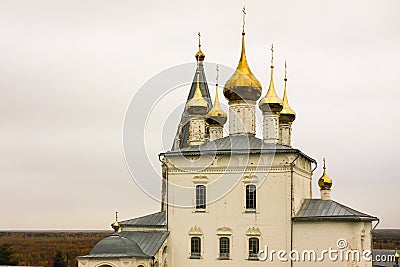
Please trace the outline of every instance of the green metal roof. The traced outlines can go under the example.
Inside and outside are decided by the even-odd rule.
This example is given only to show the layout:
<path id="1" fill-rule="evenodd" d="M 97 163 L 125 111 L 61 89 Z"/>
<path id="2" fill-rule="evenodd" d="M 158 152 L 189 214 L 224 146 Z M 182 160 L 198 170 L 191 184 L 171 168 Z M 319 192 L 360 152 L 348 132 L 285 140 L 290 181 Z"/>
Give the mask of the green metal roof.
<path id="1" fill-rule="evenodd" d="M 116 233 L 108 237 L 103 239 L 96 244 L 88 255 L 80 257 L 78 258 L 149 258 L 152 256 L 143 252 L 140 246 L 134 241 Z"/>
<path id="2" fill-rule="evenodd" d="M 358 211 L 336 202 L 332 200 L 312 199 L 305 199 L 300 209 L 296 215 L 293 219 L 295 221 L 306 221 L 329 220 L 354 221 L 373 221 L 378 220 L 378 218 Z"/>
<path id="3" fill-rule="evenodd" d="M 303 153 L 299 150 L 294 148 L 282 145 L 276 144 L 267 144 L 260 139 L 256 137 L 252 136 L 229 136 L 211 141 L 206 142 L 198 146 L 192 146 L 174 150 L 159 154 L 165 156 L 180 156 L 208 154 L 240 154 L 259 153 L 263 154 L 284 153 L 299 153 L 313 162 L 317 162 L 315 160 Z"/>
<path id="4" fill-rule="evenodd" d="M 127 220 L 121 221 L 120 224 L 123 227 L 129 226 L 138 227 L 162 227 L 166 226 L 166 211 L 161 211 L 163 212 L 159 212 L 139 217 Z"/>
<path id="5" fill-rule="evenodd" d="M 158 251 L 161 247 L 164 242 L 167 238 L 169 234 L 169 232 L 165 231 L 121 231 L 120 235 L 129 239 L 137 243 L 146 255 L 154 256 Z"/>
<path id="6" fill-rule="evenodd" d="M 115 234 L 103 239 L 96 244 L 88 255 L 77 257 L 78 258 L 94 258 L 98 259 L 113 258 L 151 258 L 157 253 L 169 235 L 169 232 L 165 231 L 123 231 Z"/>

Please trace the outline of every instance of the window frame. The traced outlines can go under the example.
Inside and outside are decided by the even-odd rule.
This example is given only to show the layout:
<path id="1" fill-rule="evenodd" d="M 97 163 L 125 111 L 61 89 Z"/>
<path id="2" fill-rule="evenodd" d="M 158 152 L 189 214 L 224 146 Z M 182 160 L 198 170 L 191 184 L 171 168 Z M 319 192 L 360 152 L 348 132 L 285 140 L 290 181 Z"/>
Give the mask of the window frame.
<path id="1" fill-rule="evenodd" d="M 199 259 L 201 258 L 202 248 L 202 240 L 201 236 L 197 236 L 197 235 L 195 236 L 190 236 L 190 259 Z M 198 250 L 200 251 L 196 252 L 195 250 L 195 253 L 193 247 L 194 249 L 193 242 L 194 240 L 198 240 Z"/>
<path id="2" fill-rule="evenodd" d="M 245 185 L 245 211 L 248 212 L 256 212 L 257 208 L 257 186 L 254 184 L 250 183 Z M 255 188 L 251 191 L 250 192 L 250 187 Z M 250 195 L 253 198 L 251 199 L 250 200 Z M 250 205 L 251 204 L 253 205 Z"/>
<path id="3" fill-rule="evenodd" d="M 228 260 L 230 259 L 231 245 L 231 241 L 229 236 L 220 236 L 218 239 L 218 259 L 221 260 Z M 221 252 L 222 250 L 222 242 L 223 240 L 226 241 L 224 249 L 226 250 L 225 252 Z"/>
<path id="4" fill-rule="evenodd" d="M 196 184 L 195 187 L 195 211 L 198 212 L 205 212 L 207 205 L 207 186 L 204 184 Z M 202 190 L 200 189 L 203 189 L 203 192 L 199 192 Z M 202 195 L 198 195 L 201 193 L 202 193 Z M 199 191 L 198 190 L 199 188 Z"/>
<path id="5" fill-rule="evenodd" d="M 260 238 L 256 236 L 249 236 L 248 241 L 248 260 L 257 261 L 259 260 L 258 255 L 259 250 L 260 252 Z M 257 240 L 257 245 L 258 249 L 257 253 L 253 253 L 252 250 L 252 241 L 255 241 L 253 240 Z"/>

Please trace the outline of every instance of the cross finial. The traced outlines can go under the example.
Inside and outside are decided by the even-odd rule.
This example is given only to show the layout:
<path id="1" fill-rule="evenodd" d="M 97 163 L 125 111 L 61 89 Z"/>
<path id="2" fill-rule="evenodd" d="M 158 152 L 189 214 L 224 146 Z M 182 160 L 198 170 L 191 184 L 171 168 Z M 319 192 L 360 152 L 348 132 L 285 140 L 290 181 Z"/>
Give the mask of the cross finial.
<path id="1" fill-rule="evenodd" d="M 242 29 L 242 33 L 246 32 L 245 31 L 245 19 L 246 13 L 245 6 L 243 6 L 242 13 L 243 11 L 243 16 Z"/>
<path id="2" fill-rule="evenodd" d="M 116 211 L 116 221 L 118 221 L 118 211 Z"/>
<path id="3" fill-rule="evenodd" d="M 218 85 L 219 73 L 219 66 L 217 63 L 216 68 L 216 85 Z"/>
<path id="4" fill-rule="evenodd" d="M 287 81 L 287 62 L 285 59 L 285 72 L 284 81 Z"/>
<path id="5" fill-rule="evenodd" d="M 325 158 L 323 158 L 323 162 L 324 164 L 323 168 L 325 171 L 326 167 L 326 162 Z"/>
<path id="6" fill-rule="evenodd" d="M 202 33 L 198 32 L 198 43 L 199 49 L 201 46 L 201 34 Z"/>
<path id="7" fill-rule="evenodd" d="M 271 51 L 272 55 L 271 60 L 271 67 L 273 67 L 274 53 L 274 48 L 272 43 L 271 47 Z"/>

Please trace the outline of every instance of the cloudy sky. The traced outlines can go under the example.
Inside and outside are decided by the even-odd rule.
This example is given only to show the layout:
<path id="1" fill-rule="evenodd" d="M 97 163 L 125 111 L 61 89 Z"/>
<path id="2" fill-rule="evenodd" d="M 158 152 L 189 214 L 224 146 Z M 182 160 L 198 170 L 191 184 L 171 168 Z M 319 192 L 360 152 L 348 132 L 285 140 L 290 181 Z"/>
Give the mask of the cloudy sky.
<path id="1" fill-rule="evenodd" d="M 381 218 L 379 227 L 394 228 L 400 226 L 399 213 L 396 209 L 400 182 L 397 166 L 400 129 L 398 123 L 400 95 L 400 29 L 400 1 L 337 0 L 265 1 L 162 1 L 0 0 L 0 198 L 0 229 L 108 229 L 118 209 L 121 220 L 159 210 L 160 204 L 142 192 L 132 179 L 125 164 L 122 141 L 125 112 L 138 89 L 155 75 L 171 67 L 192 62 L 194 71 L 194 55 L 197 49 L 197 31 L 202 32 L 202 47 L 208 61 L 235 68 L 239 57 L 241 32 L 242 6 L 247 4 L 246 43 L 248 62 L 265 89 L 268 84 L 269 46 L 274 42 L 277 92 L 282 95 L 283 63 L 287 58 L 289 79 L 288 86 L 290 103 L 297 113 L 293 134 L 294 145 L 320 162 L 327 156 L 328 173 L 334 182 L 332 193 L 334 200 Z M 150 127 L 146 132 L 156 137 L 171 136 L 178 122 L 170 118 L 166 127 Z M 186 96 L 182 94 L 169 105 L 177 107 Z M 322 172 L 320 164 L 314 175 L 314 185 Z M 155 153 L 147 156 L 156 162 L 158 157 Z M 213 70 L 207 70 L 209 80 L 213 79 Z M 163 140 L 168 149 L 173 140 Z M 193 74 L 185 74 L 188 81 L 193 78 Z M 319 193 L 315 185 L 314 196 L 318 197 Z M 159 179 L 150 173 L 148 179 Z M 145 156 L 137 154 L 138 161 Z"/>

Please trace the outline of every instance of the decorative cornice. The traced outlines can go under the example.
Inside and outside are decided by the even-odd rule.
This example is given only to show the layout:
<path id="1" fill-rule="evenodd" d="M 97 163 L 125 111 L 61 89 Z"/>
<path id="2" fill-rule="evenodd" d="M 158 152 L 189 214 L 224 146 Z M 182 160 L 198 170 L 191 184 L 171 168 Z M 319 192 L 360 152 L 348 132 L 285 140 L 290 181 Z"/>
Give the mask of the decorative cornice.
<path id="1" fill-rule="evenodd" d="M 196 184 L 207 184 L 209 182 L 209 178 L 208 177 L 201 174 L 194 176 L 192 180 L 193 183 Z"/>
<path id="2" fill-rule="evenodd" d="M 249 230 L 246 231 L 246 235 L 251 236 L 261 236 L 261 230 L 257 227 L 253 226 L 247 229 Z"/>
<path id="3" fill-rule="evenodd" d="M 242 179 L 242 182 L 246 184 L 253 183 L 258 184 L 259 180 L 257 176 L 253 175 L 255 174 L 251 172 L 251 173 L 244 175 Z"/>
<path id="4" fill-rule="evenodd" d="M 291 171 L 291 165 L 283 165 L 267 167 L 261 167 L 253 166 L 249 166 L 245 167 L 230 167 L 226 168 L 218 167 L 213 167 L 211 166 L 207 168 L 202 170 L 202 173 L 214 174 L 229 173 L 247 173 L 245 174 L 252 173 L 256 174 L 259 173 L 283 173 Z M 169 169 L 169 173 L 180 174 L 198 174 L 198 168 L 193 167 L 186 167 L 183 169 L 171 167 Z M 306 171 L 301 168 L 294 166 L 293 170 L 298 174 L 306 178 L 311 178 L 312 173 Z"/>
<path id="5" fill-rule="evenodd" d="M 200 227 L 196 226 L 192 226 L 191 229 L 190 229 L 188 234 L 191 235 L 203 235 L 203 233 Z"/>
<path id="6" fill-rule="evenodd" d="M 232 230 L 231 228 L 226 226 L 221 226 L 223 227 L 217 228 L 217 235 L 232 235 Z"/>

